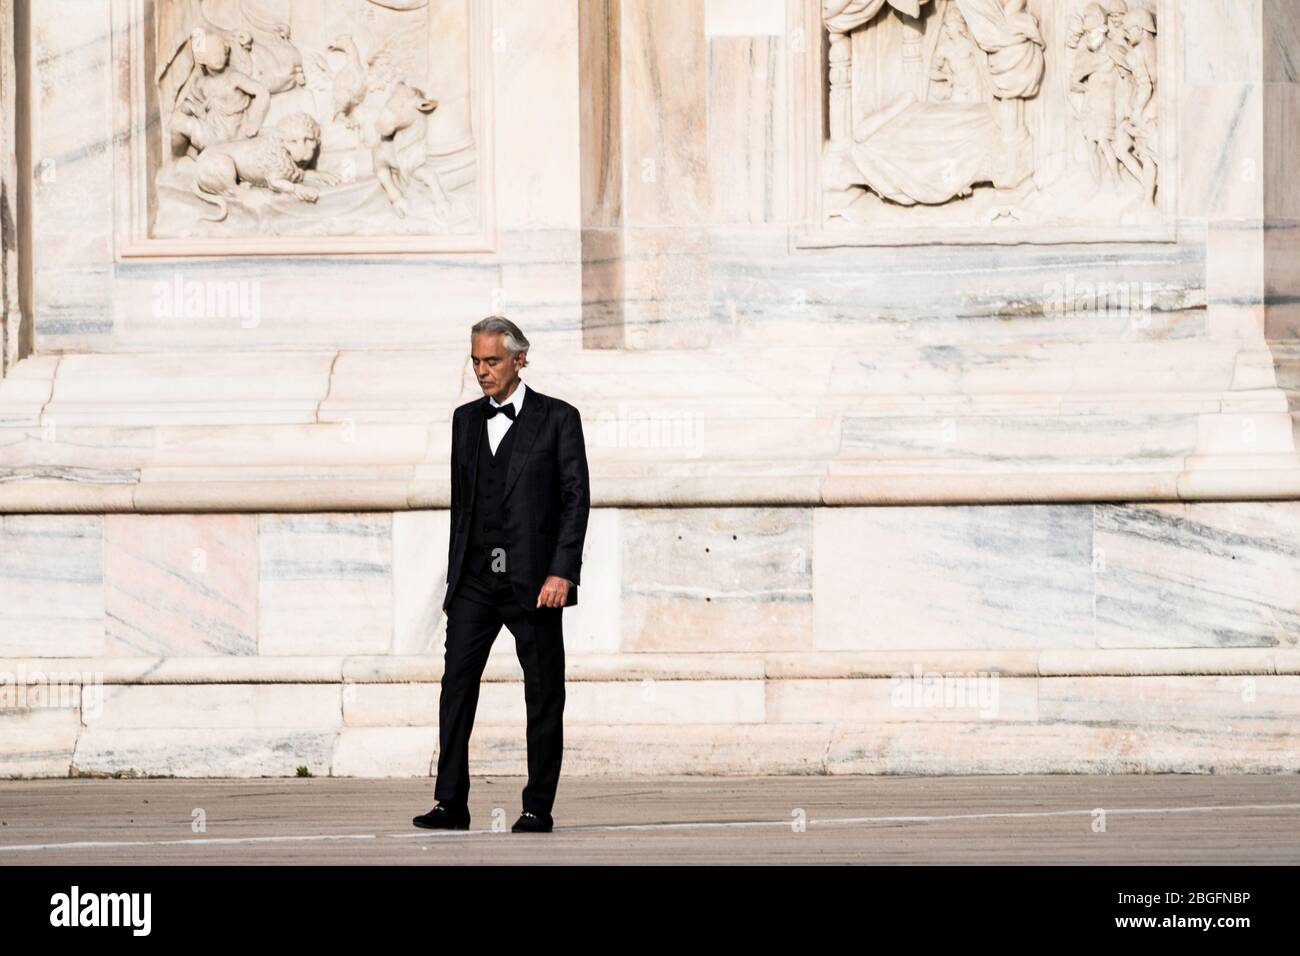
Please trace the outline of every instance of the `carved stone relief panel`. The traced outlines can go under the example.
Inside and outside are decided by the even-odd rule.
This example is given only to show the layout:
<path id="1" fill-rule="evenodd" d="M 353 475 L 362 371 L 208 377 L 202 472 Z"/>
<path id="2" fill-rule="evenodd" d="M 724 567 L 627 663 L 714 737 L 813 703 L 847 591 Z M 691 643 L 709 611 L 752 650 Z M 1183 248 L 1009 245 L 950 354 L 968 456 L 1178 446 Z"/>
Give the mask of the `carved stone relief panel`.
<path id="1" fill-rule="evenodd" d="M 123 218 L 124 254 L 402 250 L 482 248 L 490 229 L 489 151 L 481 49 L 488 28 L 480 0 L 118 0 L 114 35 L 129 79 L 120 102 L 130 133 L 125 156 L 132 190 Z"/>
<path id="2" fill-rule="evenodd" d="M 820 0 L 813 29 L 822 37 L 821 57 L 808 56 L 816 81 L 805 72 L 804 123 L 808 197 L 805 211 L 814 244 L 860 241 L 1047 241 L 1172 238 L 1173 190 L 1172 84 L 1173 10 L 1168 0 Z"/>

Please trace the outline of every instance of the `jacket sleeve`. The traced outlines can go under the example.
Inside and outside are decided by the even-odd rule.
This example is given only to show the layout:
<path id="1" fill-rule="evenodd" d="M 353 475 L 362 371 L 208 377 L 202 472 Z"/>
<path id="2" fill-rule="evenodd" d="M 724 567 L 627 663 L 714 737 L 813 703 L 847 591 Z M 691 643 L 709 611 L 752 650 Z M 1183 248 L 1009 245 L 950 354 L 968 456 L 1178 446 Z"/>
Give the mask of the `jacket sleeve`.
<path id="1" fill-rule="evenodd" d="M 561 507 L 556 548 L 547 574 L 566 578 L 576 586 L 579 582 L 583 548 L 590 510 L 589 473 L 580 413 L 575 407 L 569 406 L 564 421 L 559 425 L 557 446 Z"/>
<path id="2" fill-rule="evenodd" d="M 454 552 L 454 548 L 458 509 L 461 505 L 459 488 L 458 461 L 456 450 L 457 440 L 456 416 L 453 415 L 452 427 L 450 463 L 450 503 L 448 537 L 447 583 L 449 583 L 451 565 Z"/>

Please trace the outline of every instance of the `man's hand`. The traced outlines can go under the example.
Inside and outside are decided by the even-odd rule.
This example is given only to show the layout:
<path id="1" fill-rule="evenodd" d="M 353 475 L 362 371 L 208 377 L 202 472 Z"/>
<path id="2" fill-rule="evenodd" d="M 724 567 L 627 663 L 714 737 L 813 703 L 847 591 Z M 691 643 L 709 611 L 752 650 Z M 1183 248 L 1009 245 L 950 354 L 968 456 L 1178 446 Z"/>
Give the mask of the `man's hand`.
<path id="1" fill-rule="evenodd" d="M 552 575 L 547 577 L 538 596 L 536 607 L 550 607 L 554 608 L 563 607 L 566 600 L 571 582 L 563 577 Z"/>

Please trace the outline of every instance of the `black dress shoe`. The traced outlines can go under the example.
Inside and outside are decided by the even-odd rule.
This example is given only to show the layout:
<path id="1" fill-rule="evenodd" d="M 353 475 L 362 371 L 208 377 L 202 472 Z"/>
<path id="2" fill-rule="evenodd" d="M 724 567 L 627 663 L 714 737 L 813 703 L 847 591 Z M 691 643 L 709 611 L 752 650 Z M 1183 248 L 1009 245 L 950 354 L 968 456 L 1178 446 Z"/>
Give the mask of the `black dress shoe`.
<path id="1" fill-rule="evenodd" d="M 553 820 L 550 814 L 540 814 L 524 810 L 512 828 L 512 832 L 552 832 L 553 826 Z"/>
<path id="2" fill-rule="evenodd" d="M 425 814 L 414 817 L 412 822 L 417 827 L 432 829 L 468 830 L 470 825 L 470 814 L 467 806 L 461 807 L 451 805 L 445 802 L 440 802 L 432 810 Z"/>

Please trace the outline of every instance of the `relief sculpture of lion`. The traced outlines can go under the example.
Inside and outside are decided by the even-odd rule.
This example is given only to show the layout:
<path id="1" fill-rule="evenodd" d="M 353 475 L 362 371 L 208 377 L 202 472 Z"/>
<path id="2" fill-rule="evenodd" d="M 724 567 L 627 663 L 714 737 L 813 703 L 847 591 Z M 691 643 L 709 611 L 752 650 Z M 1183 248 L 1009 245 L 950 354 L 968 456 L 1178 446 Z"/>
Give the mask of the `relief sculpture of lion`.
<path id="1" fill-rule="evenodd" d="M 315 157 L 320 141 L 320 126 L 311 115 L 300 112 L 284 116 L 272 129 L 264 129 L 252 137 L 215 144 L 203 150 L 195 160 L 196 173 L 192 192 L 202 200 L 218 207 L 219 215 L 202 217 L 205 221 L 220 222 L 226 218 L 228 210 L 227 199 L 238 198 L 237 188 L 263 187 L 277 192 L 288 193 L 305 202 L 316 202 L 320 193 L 312 186 L 337 185 L 339 178 L 329 173 L 305 168 Z"/>

